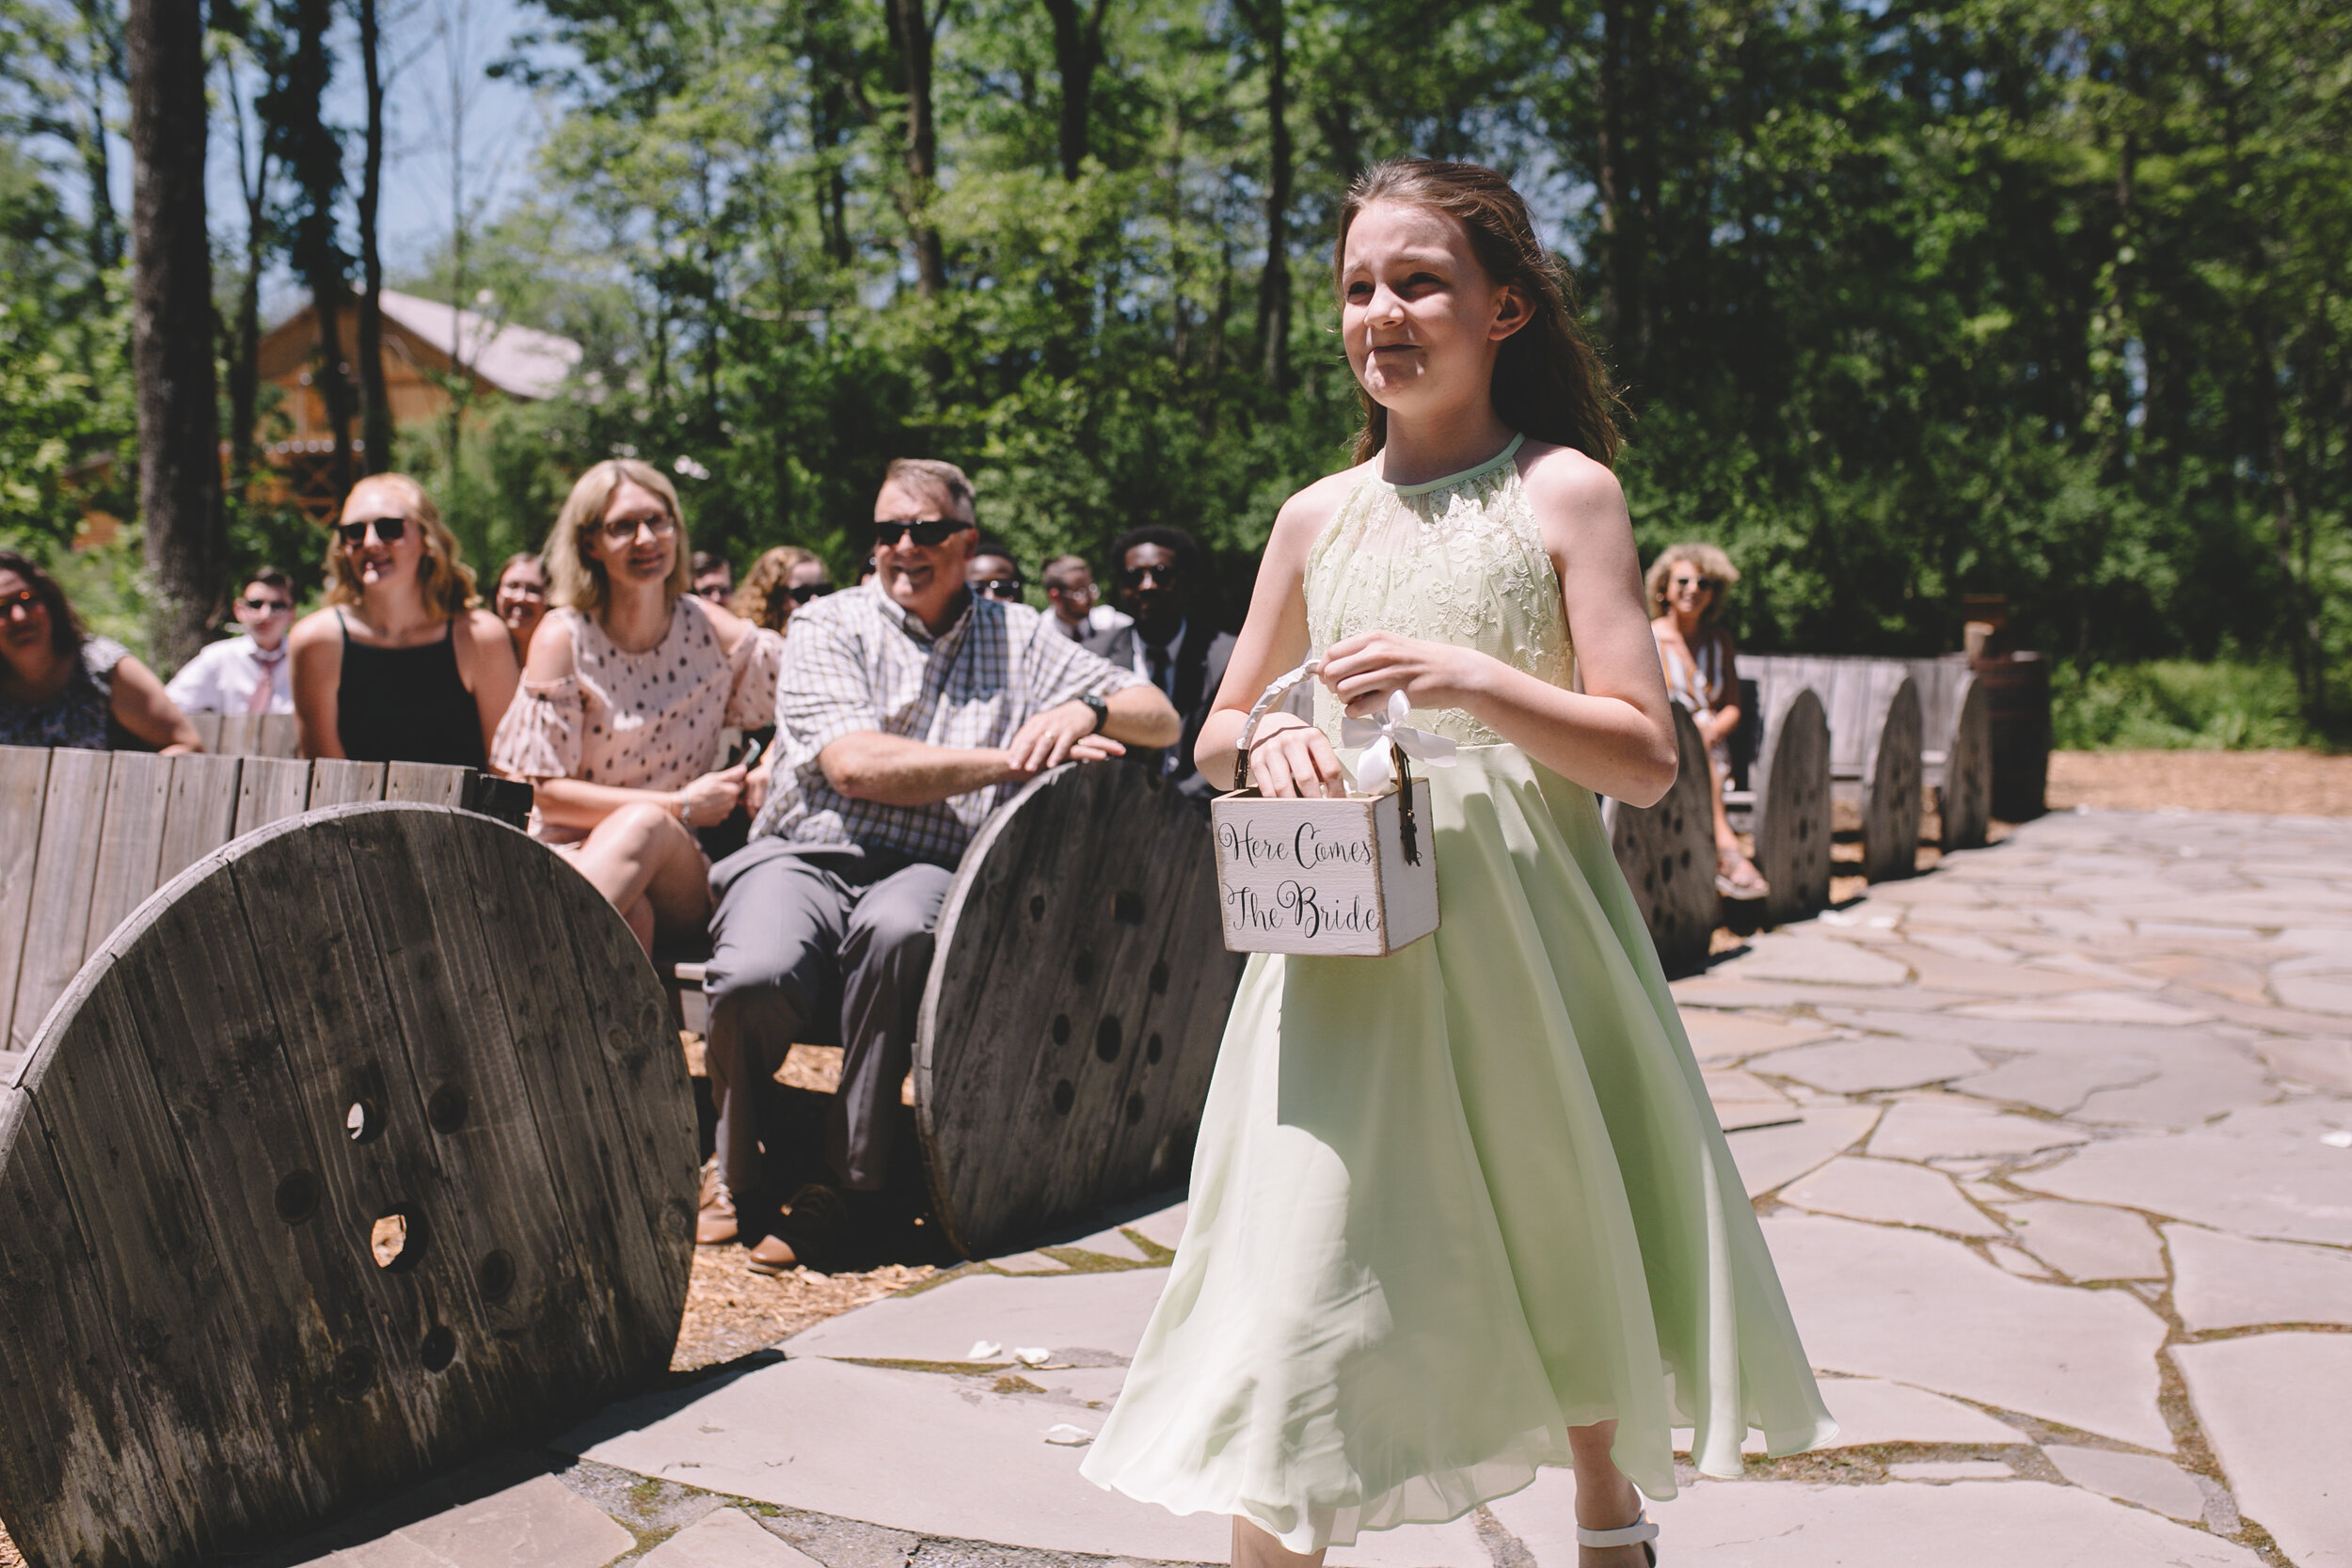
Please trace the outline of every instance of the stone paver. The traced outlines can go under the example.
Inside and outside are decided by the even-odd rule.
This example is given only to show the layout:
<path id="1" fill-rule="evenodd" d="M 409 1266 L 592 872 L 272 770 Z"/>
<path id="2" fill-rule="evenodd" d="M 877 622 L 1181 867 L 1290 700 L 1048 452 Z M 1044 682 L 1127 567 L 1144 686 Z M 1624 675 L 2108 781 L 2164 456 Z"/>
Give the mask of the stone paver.
<path id="1" fill-rule="evenodd" d="M 2074 1568 L 2078 1565 L 2352 1568 L 2352 824 L 2304 819 L 2105 813 L 2052 816 L 1802 926 L 1763 934 L 1673 989 L 1840 1433 L 1832 1454 L 1754 1460 L 1747 1481 L 1700 1481 L 1658 1506 L 1661 1563 L 1716 1568 Z M 1223 1560 L 1226 1522 L 1173 1517 L 1088 1486 L 1054 1429 L 1099 1431 L 1184 1227 L 1175 1203 L 846 1314 L 787 1341 L 784 1357 L 606 1411 L 551 1446 L 529 1481 L 435 1482 L 391 1522 L 337 1535 L 310 1552 L 371 1568 L 506 1568 L 527 1518 L 548 1522 L 527 1561 L 781 1564 L 768 1542 L 826 1568 L 1073 1568 Z M 1334 1568 L 1574 1568 L 1571 1477 L 1548 1469 L 1524 1491 L 1454 1525 L 1376 1533 L 1331 1556 Z M 1048 1348 L 1043 1367 L 1015 1365 L 1016 1347 Z"/>

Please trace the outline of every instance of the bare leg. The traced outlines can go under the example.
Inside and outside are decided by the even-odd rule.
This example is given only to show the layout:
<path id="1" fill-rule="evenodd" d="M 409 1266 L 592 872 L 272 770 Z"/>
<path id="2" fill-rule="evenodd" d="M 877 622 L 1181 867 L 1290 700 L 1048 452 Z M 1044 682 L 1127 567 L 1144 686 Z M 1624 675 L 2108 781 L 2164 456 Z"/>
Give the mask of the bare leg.
<path id="1" fill-rule="evenodd" d="M 697 842 L 668 812 L 651 803 L 624 807 L 596 824 L 572 863 L 617 910 L 621 910 L 649 951 L 654 927 L 699 929 L 707 918 L 709 908 L 706 867 Z M 635 910 L 645 906 L 647 916 L 641 930 Z"/>
<path id="2" fill-rule="evenodd" d="M 1643 1506 L 1639 1491 L 1615 1465 L 1610 1451 L 1618 1423 L 1613 1420 L 1568 1430 L 1576 1481 L 1575 1516 L 1580 1527 L 1588 1529 L 1616 1529 L 1630 1526 Z M 1645 1568 L 1647 1559 L 1641 1544 L 1607 1548 L 1579 1547 L 1579 1568 Z"/>
<path id="3" fill-rule="evenodd" d="M 1760 876 L 1740 849 L 1738 840 L 1728 821 L 1724 792 L 1724 779 L 1710 749 L 1708 755 L 1709 790 L 1719 874 L 1743 884 L 1752 877 L 1760 881 Z"/>
<path id="4" fill-rule="evenodd" d="M 1288 1551 L 1269 1533 L 1236 1515 L 1232 1521 L 1232 1568 L 1320 1568 L 1326 1553 L 1300 1554 Z"/>

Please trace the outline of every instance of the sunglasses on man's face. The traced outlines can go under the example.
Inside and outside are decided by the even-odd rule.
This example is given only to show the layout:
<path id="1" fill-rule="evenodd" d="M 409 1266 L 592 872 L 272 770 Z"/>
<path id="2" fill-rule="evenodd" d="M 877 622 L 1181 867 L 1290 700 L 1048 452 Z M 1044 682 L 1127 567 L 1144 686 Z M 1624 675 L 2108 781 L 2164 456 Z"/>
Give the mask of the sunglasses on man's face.
<path id="1" fill-rule="evenodd" d="M 971 585 L 980 594 L 999 600 L 1016 602 L 1022 598 L 1025 586 L 1025 580 L 1017 577 L 1011 577 L 980 580 Z"/>
<path id="2" fill-rule="evenodd" d="M 44 604 L 40 596 L 35 590 L 24 589 L 0 598 L 0 617 L 4 617 L 21 609 L 28 614 Z"/>
<path id="3" fill-rule="evenodd" d="M 246 597 L 240 600 L 242 607 L 248 611 L 256 613 L 272 614 L 289 612 L 293 607 L 290 602 L 272 598 L 258 598 Z"/>
<path id="4" fill-rule="evenodd" d="M 1122 570 L 1119 575 L 1121 585 L 1130 590 L 1139 589 L 1148 580 L 1164 587 L 1173 585 L 1179 574 L 1173 563 L 1162 565 L 1151 565 Z"/>
<path id="5" fill-rule="evenodd" d="M 903 536 L 918 546 L 928 548 L 936 546 L 961 531 L 975 527 L 973 523 L 951 519 L 911 519 L 879 520 L 874 523 L 878 550 L 896 546 Z"/>
<path id="6" fill-rule="evenodd" d="M 813 598 L 831 594 L 834 590 L 834 585 L 829 582 L 820 582 L 797 585 L 786 590 L 795 605 L 805 605 Z"/>
<path id="7" fill-rule="evenodd" d="M 358 547 L 364 544 L 369 531 L 373 529 L 378 540 L 386 544 L 398 543 L 405 535 L 406 519 L 398 515 L 349 522 L 341 522 L 334 526 L 345 547 Z"/>

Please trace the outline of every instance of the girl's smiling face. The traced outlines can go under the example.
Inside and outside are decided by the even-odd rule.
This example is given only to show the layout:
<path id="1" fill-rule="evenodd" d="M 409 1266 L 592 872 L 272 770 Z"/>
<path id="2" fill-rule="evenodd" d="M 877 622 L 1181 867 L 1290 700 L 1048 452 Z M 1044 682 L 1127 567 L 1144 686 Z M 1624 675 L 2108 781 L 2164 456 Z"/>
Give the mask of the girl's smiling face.
<path id="1" fill-rule="evenodd" d="M 1408 414 L 1440 409 L 1489 388 L 1499 345 L 1530 319 L 1518 289 L 1495 283 L 1479 262 L 1463 224 L 1435 208 L 1381 200 L 1364 208 L 1348 229 L 1341 279 L 1343 343 L 1352 368 L 1368 395 L 1387 410 Z"/>

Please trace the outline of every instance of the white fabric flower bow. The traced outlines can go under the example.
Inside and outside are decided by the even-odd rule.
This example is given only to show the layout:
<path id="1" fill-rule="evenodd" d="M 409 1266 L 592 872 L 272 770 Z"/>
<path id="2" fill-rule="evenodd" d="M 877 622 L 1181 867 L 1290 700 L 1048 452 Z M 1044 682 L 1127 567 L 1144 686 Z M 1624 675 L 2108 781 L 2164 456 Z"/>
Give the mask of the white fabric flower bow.
<path id="1" fill-rule="evenodd" d="M 1353 769 L 1356 790 L 1362 795 L 1378 795 L 1395 780 L 1390 751 L 1391 743 L 1432 767 L 1452 768 L 1457 759 L 1454 740 L 1404 723 L 1411 708 L 1403 690 L 1391 691 L 1383 713 L 1374 719 L 1343 718 L 1340 741 L 1344 748 L 1364 748 Z"/>

